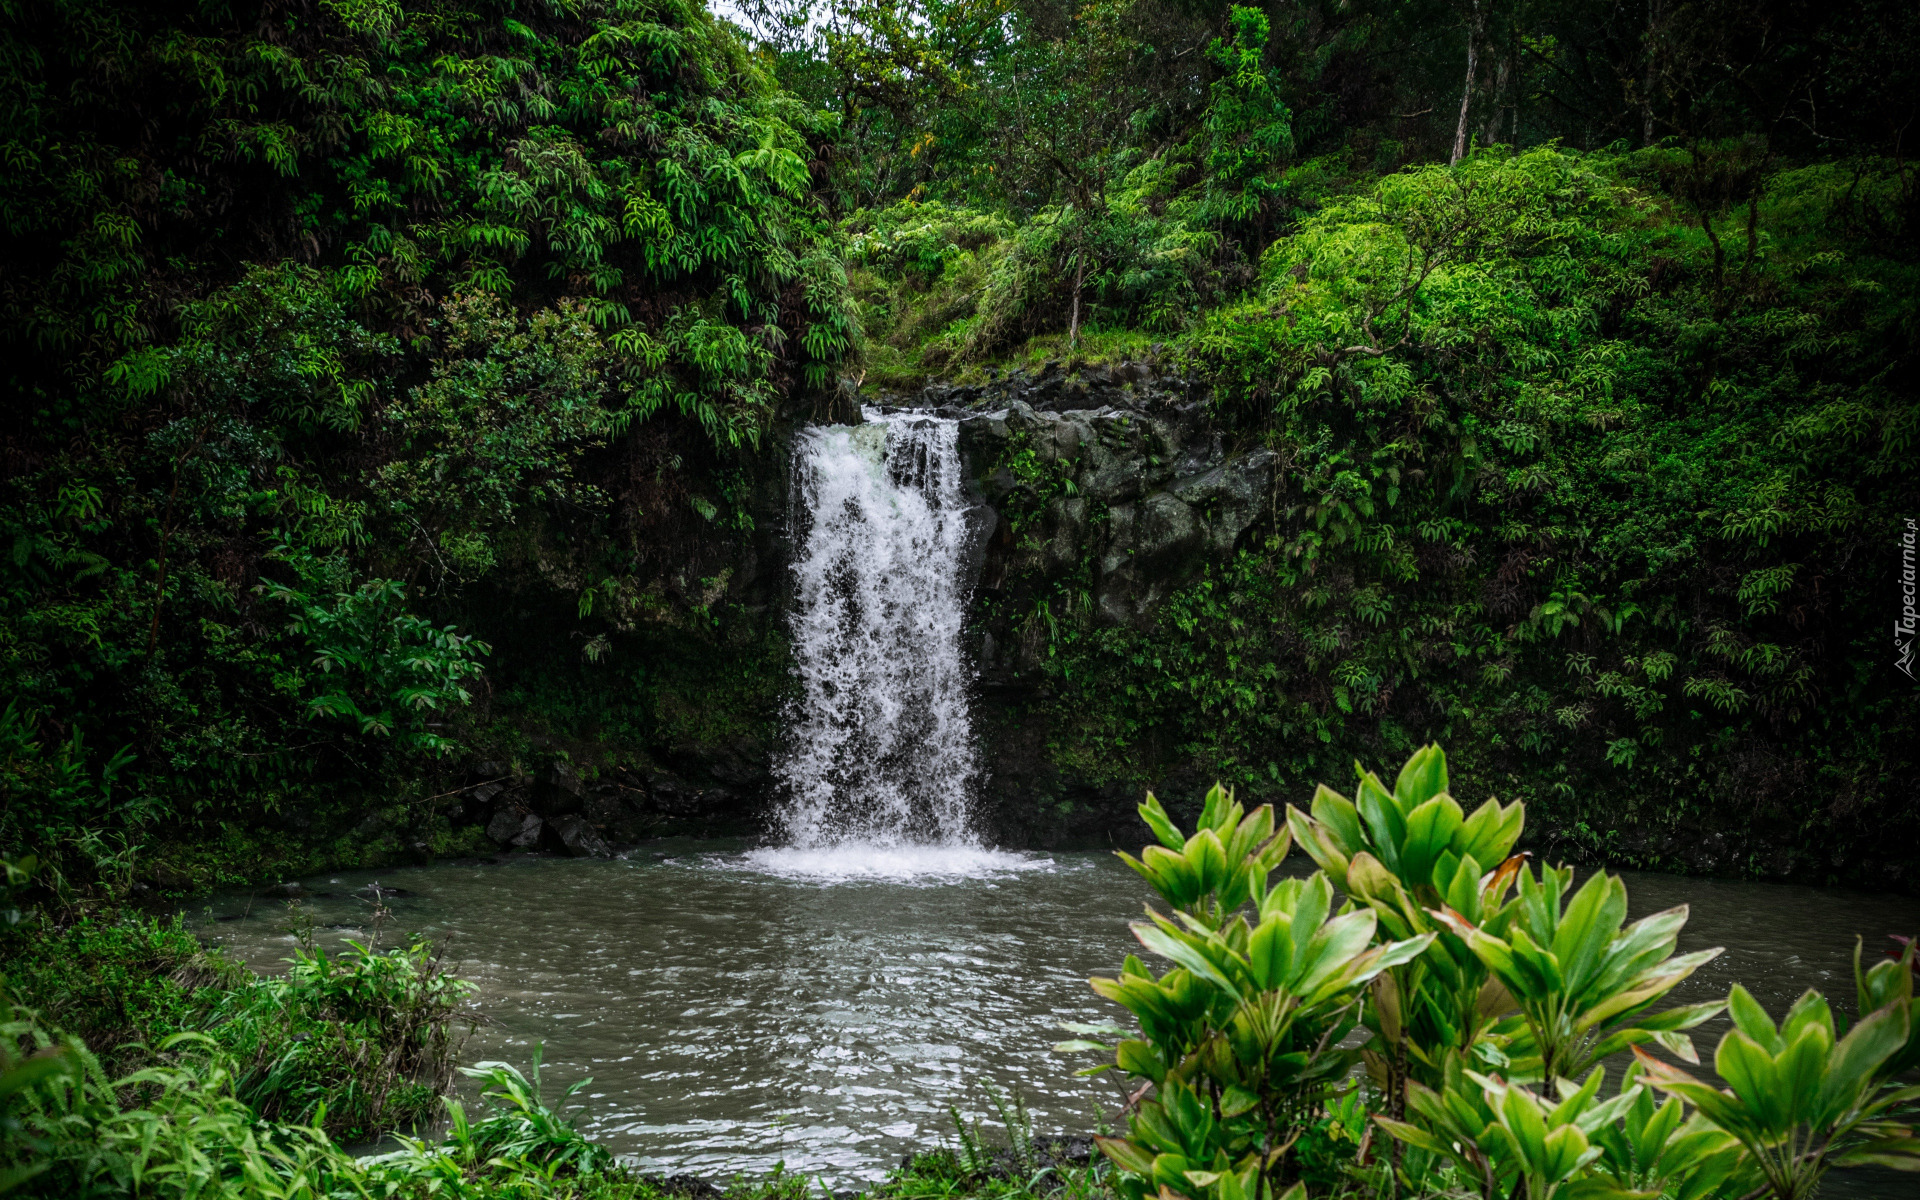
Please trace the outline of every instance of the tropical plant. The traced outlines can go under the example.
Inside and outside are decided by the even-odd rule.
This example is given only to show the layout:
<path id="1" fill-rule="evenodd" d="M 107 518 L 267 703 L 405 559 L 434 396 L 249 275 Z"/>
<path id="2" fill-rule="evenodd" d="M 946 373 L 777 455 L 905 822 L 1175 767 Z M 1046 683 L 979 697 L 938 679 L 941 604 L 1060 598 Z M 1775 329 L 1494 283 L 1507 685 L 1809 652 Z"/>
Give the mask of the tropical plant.
<path id="1" fill-rule="evenodd" d="M 479 1122 L 468 1125 L 457 1101 L 448 1104 L 457 1131 L 455 1140 L 471 1147 L 474 1155 L 482 1161 L 493 1158 L 522 1159 L 552 1171 L 582 1173 L 607 1167 L 613 1162 L 609 1151 L 585 1138 L 558 1113 L 543 1102 L 541 1092 L 541 1046 L 535 1046 L 531 1080 L 507 1062 L 488 1061 L 460 1069 L 462 1073 L 486 1084 L 481 1096 L 493 1110 Z M 566 1088 L 562 1101 L 572 1098 L 593 1082 L 585 1077 Z"/>
<path id="2" fill-rule="evenodd" d="M 1637 1061 L 1629 1065 L 1622 1081 L 1622 1093 L 1634 1092 L 1633 1101 L 1620 1113 L 1617 1122 L 1590 1130 L 1591 1141 L 1602 1150 L 1592 1167 L 1596 1175 L 1604 1175 L 1621 1193 L 1650 1192 L 1676 1200 L 1704 1200 L 1732 1183 L 1736 1194 L 1743 1194 L 1751 1171 L 1735 1138 L 1695 1114 L 1689 1117 L 1677 1097 L 1659 1103 L 1652 1089 L 1639 1083 L 1644 1070 Z"/>
<path id="3" fill-rule="evenodd" d="M 1289 805 L 1286 820 L 1295 840 L 1341 890 L 1376 913 L 1385 936 L 1402 939 L 1437 934 L 1428 952 L 1376 978 L 1366 1019 L 1378 1045 L 1365 1051 L 1370 1073 L 1388 1099 L 1393 1115 L 1401 1115 L 1402 1083 L 1410 1074 L 1436 1087 L 1445 1070 L 1444 1057 L 1467 1054 L 1493 1022 L 1513 1011 L 1511 998 L 1434 909 L 1449 908 L 1481 928 L 1504 930 L 1512 915 L 1512 902 L 1504 898 L 1525 859 L 1510 854 L 1524 824 L 1524 805 L 1488 799 L 1470 815 L 1450 796 L 1445 754 L 1436 744 L 1415 751 L 1402 768 L 1390 792 L 1374 773 L 1361 771 L 1355 801 L 1320 785 L 1306 814 Z"/>
<path id="4" fill-rule="evenodd" d="M 306 703 L 311 716 L 345 719 L 362 735 L 391 739 L 404 750 L 446 753 L 456 744 L 435 729 L 427 718 L 464 705 L 470 698 L 465 682 L 482 674 L 480 658 L 490 652 L 488 644 L 407 611 L 405 586 L 396 580 L 373 580 L 324 600 L 289 585 L 277 583 L 261 585 L 267 595 L 291 609 L 289 628 L 311 643 L 318 675 L 314 694 Z M 320 574 L 309 562 L 301 562 L 303 580 Z"/>
<path id="5" fill-rule="evenodd" d="M 1905 1045 L 1882 1064 L 1878 1073 L 1882 1080 L 1892 1080 L 1920 1066 L 1920 998 L 1915 995 L 1916 972 L 1920 970 L 1920 941 L 1894 935 L 1902 947 L 1899 952 L 1862 969 L 1863 942 L 1857 940 L 1854 961 L 1857 1013 L 1859 1020 L 1886 1008 L 1904 1008 L 1908 1014 L 1908 1037 Z"/>
<path id="6" fill-rule="evenodd" d="M 152 1197 L 156 1200 L 322 1200 L 358 1174 L 353 1162 L 320 1129 L 263 1122 L 233 1094 L 232 1060 L 207 1035 L 183 1031 L 158 1042 L 152 1065 L 110 1082 L 97 1059 L 76 1039 L 44 1029 L 34 1013 L 9 1003 L 10 1018 L 0 1025 L 0 1191 L 57 1200 Z M 136 1097 L 139 1103 L 122 1107 L 121 1096 Z"/>
<path id="7" fill-rule="evenodd" d="M 352 942 L 337 956 L 296 946 L 286 974 L 235 981 L 198 1021 L 231 1056 L 234 1094 L 264 1119 L 314 1124 L 346 1139 L 364 1139 L 430 1117 L 453 1081 L 456 1057 L 474 1018 L 462 1010 L 475 986 L 449 975 L 428 942 L 416 939 L 410 946 L 383 952 Z"/>
<path id="8" fill-rule="evenodd" d="M 1192 837 L 1183 835 L 1151 794 L 1139 810 L 1162 844 L 1123 859 L 1152 884 L 1175 917 L 1152 911 L 1131 927 L 1144 947 L 1175 965 L 1157 977 L 1130 955 L 1119 977 L 1094 979 L 1095 990 L 1133 1013 L 1144 1036 L 1118 1042 L 1110 1066 L 1147 1081 L 1126 1137 L 1100 1138 L 1102 1152 L 1121 1170 L 1119 1190 L 1132 1200 L 1154 1193 L 1238 1200 L 1276 1196 L 1286 1181 L 1286 1153 L 1342 1081 L 1356 1056 L 1336 1046 L 1355 1025 L 1367 981 L 1426 949 L 1432 935 L 1372 946 L 1377 923 L 1372 911 L 1350 907 L 1334 916 L 1333 888 L 1325 874 L 1268 882 L 1289 846 L 1268 805 L 1247 814 L 1227 789 L 1211 790 Z M 1106 1046 L 1084 1041 L 1063 1044 L 1063 1050 Z"/>
<path id="9" fill-rule="evenodd" d="M 1704 1118 L 1740 1141 L 1765 1183 L 1754 1194 L 1781 1200 L 1802 1200 L 1813 1195 L 1829 1168 L 1873 1164 L 1920 1172 L 1920 1144 L 1910 1124 L 1895 1119 L 1901 1107 L 1920 1099 L 1920 1087 L 1883 1087 L 1888 1065 L 1904 1052 L 1911 1034 L 1910 992 L 1865 1015 L 1839 1038 L 1829 1003 L 1818 991 L 1809 988 L 1776 1025 L 1747 990 L 1736 983 L 1726 1004 L 1735 1026 L 1722 1037 L 1715 1054 L 1714 1068 L 1727 1087 L 1717 1088 L 1634 1048 L 1647 1081 L 1695 1106 Z"/>
<path id="10" fill-rule="evenodd" d="M 1443 909 L 1436 913 L 1505 989 L 1525 1019 L 1537 1060 L 1514 1064 L 1516 1071 L 1546 1081 L 1581 1077 L 1599 1060 L 1650 1041 L 1691 1062 L 1699 1059 L 1684 1031 L 1718 1014 L 1726 1004 L 1712 1000 L 1654 1012 L 1651 1007 L 1702 964 L 1722 953 L 1719 947 L 1676 956 L 1672 953 L 1688 913 L 1684 904 L 1626 925 L 1627 895 L 1623 880 L 1598 871 L 1563 905 L 1563 897 L 1573 878 L 1573 869 L 1545 867 L 1537 879 L 1523 867 L 1518 873 L 1518 896 L 1504 934 L 1477 927 L 1459 912 Z"/>

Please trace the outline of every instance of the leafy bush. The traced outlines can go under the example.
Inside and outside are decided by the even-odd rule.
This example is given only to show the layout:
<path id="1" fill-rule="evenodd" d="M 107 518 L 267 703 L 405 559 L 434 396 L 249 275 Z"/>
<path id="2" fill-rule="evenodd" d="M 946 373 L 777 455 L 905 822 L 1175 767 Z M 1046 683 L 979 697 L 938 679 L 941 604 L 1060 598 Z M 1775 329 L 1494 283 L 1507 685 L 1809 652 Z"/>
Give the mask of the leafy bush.
<path id="1" fill-rule="evenodd" d="M 181 918 L 164 919 L 130 914 L 90 914 L 58 927 L 43 913 L 30 910 L 26 920 L 0 933 L 0 976 L 11 995 L 84 1044 L 96 1047 L 111 1072 L 126 1072 L 142 1064 L 142 1054 L 131 1047 L 154 1044 L 175 1032 L 194 1028 L 209 994 L 200 990 L 214 985 L 241 987 L 250 976 L 243 968 L 206 953 Z"/>
<path id="2" fill-rule="evenodd" d="M 472 984 L 449 977 L 430 946 L 422 940 L 405 948 L 381 952 L 355 942 L 338 955 L 296 947 L 287 975 L 253 978 L 214 999 L 198 1021 L 233 1058 L 234 1093 L 264 1119 L 318 1125 L 347 1141 L 363 1140 L 431 1118 L 454 1079 L 455 1060 L 465 1035 L 458 1027 Z"/>
<path id="3" fill-rule="evenodd" d="M 1895 973 L 1909 981 L 1905 994 L 1895 994 L 1838 1038 L 1827 999 L 1810 988 L 1776 1026 L 1745 988 L 1735 984 L 1728 1002 L 1734 1025 L 1721 1040 L 1714 1059 L 1715 1070 L 1728 1086 L 1722 1090 L 1642 1054 L 1641 1065 L 1652 1084 L 1694 1105 L 1706 1119 L 1738 1140 L 1774 1198 L 1792 1200 L 1813 1195 L 1829 1167 L 1873 1164 L 1920 1171 L 1920 1140 L 1896 1116 L 1920 1099 L 1920 1087 L 1894 1085 L 1894 1070 L 1911 1041 L 1911 963 L 1903 958 Z"/>
<path id="4" fill-rule="evenodd" d="M 1406 1187 L 1440 1186 L 1447 1179 L 1486 1198 L 1648 1197 L 1803 1200 L 1829 1166 L 1873 1163 L 1920 1170 L 1920 1145 L 1899 1118 L 1920 1096 L 1893 1078 L 1912 1058 L 1913 954 L 1857 972 L 1862 1020 L 1840 1038 L 1825 999 L 1810 990 L 1777 1027 L 1738 985 L 1729 1000 L 1654 1011 L 1652 1006 L 1716 950 L 1673 956 L 1684 908 L 1625 924 L 1626 892 L 1620 879 L 1598 872 L 1569 897 L 1572 871 L 1532 868 L 1506 853 L 1521 832 L 1522 808 L 1487 802 L 1468 817 L 1450 795 L 1445 755 L 1432 745 L 1410 757 L 1391 791 L 1362 771 L 1357 803 L 1321 787 L 1310 815 L 1290 808 L 1287 822 L 1323 867 L 1308 878 L 1267 882 L 1289 847 L 1267 807 L 1248 814 L 1216 786 L 1193 837 L 1183 836 L 1151 795 L 1140 812 L 1161 843 L 1129 862 L 1174 911 L 1132 925 L 1141 945 L 1176 965 L 1157 978 L 1130 955 L 1121 976 L 1092 983 L 1136 1018 L 1142 1036 L 1108 1044 L 1082 1038 L 1058 1049 L 1108 1051 L 1111 1068 L 1141 1080 L 1127 1137 L 1098 1139 L 1124 1197 L 1269 1198 L 1309 1173 L 1326 1178 L 1325 1148 L 1306 1154 L 1308 1131 L 1337 1125 L 1354 1102 L 1341 1037 L 1364 1023 L 1380 1128 L 1409 1152 L 1388 1164 Z M 1731 1006 L 1735 1023 L 1715 1057 L 1728 1089 L 1716 1089 L 1650 1056 L 1648 1044 L 1694 1060 L 1682 1031 Z M 1631 1046 L 1639 1059 L 1610 1098 L 1600 1060 Z M 1337 1174 L 1377 1189 L 1391 1182 L 1358 1158 Z M 1333 911 L 1333 872 L 1353 897 Z"/>
<path id="5" fill-rule="evenodd" d="M 454 1127 L 453 1139 L 481 1159 L 500 1157 L 526 1160 L 547 1169 L 578 1173 L 603 1169 L 613 1162 L 610 1153 L 582 1137 L 564 1119 L 541 1102 L 540 1051 L 536 1048 L 531 1082 L 514 1067 L 504 1062 L 484 1062 L 460 1072 L 488 1084 L 481 1096 L 494 1111 L 477 1124 L 468 1125 L 458 1104 L 449 1102 Z M 562 1099 L 569 1100 L 593 1082 L 589 1077 L 570 1085 Z"/>
<path id="6" fill-rule="evenodd" d="M 220 1197 L 232 1200 L 317 1200 L 330 1195 L 332 1184 L 355 1175 L 354 1163 L 319 1130 L 263 1123 L 234 1093 L 231 1062 L 207 1035 L 181 1032 L 159 1042 L 156 1063 L 111 1082 L 98 1061 L 78 1039 L 42 1029 L 34 1014 L 8 1001 L 9 1017 L 0 1027 L 0 1188 L 26 1196 L 82 1200 L 97 1197 Z M 122 1095 L 138 1096 L 138 1104 L 122 1108 Z"/>
<path id="7" fill-rule="evenodd" d="M 304 636 L 315 652 L 313 662 L 319 673 L 317 692 L 306 704 L 311 716 L 345 718 L 362 735 L 393 738 L 402 749 L 447 752 L 456 743 L 435 731 L 425 717 L 466 705 L 471 697 L 465 683 L 483 672 L 478 657 L 489 652 L 490 646 L 449 626 L 441 628 L 405 609 L 405 587 L 395 580 L 376 580 L 322 600 L 285 584 L 262 584 L 268 595 L 291 609 L 290 629 Z"/>
<path id="8" fill-rule="evenodd" d="M 1154 1096 L 1141 1102 L 1126 1138 L 1100 1138 L 1100 1149 L 1121 1169 L 1119 1191 L 1130 1200 L 1161 1193 L 1232 1200 L 1276 1194 L 1286 1181 L 1285 1152 L 1317 1117 L 1328 1094 L 1338 1087 L 1357 1055 L 1335 1048 L 1356 1023 L 1364 987 L 1380 972 L 1420 955 L 1434 935 L 1374 945 L 1375 914 L 1351 908 L 1332 916 L 1333 890 L 1325 875 L 1268 882 L 1290 845 L 1268 805 L 1249 813 L 1216 786 L 1191 837 L 1183 836 L 1151 795 L 1140 811 L 1162 843 L 1127 863 L 1152 884 L 1175 918 L 1154 913 L 1131 928 L 1145 947 L 1176 965 L 1157 978 L 1132 956 L 1118 979 L 1095 979 L 1095 990 L 1124 1007 L 1138 1019 L 1144 1038 L 1122 1040 L 1113 1049 L 1115 1067 L 1152 1083 Z M 1099 1045 L 1066 1043 L 1065 1050 Z"/>
<path id="9" fill-rule="evenodd" d="M 323 1127 L 329 1134 L 356 1141 L 429 1119 L 452 1082 L 471 985 L 450 976 L 426 942 L 382 952 L 355 943 L 338 955 L 297 946 L 285 976 L 258 976 L 216 953 L 206 952 L 181 921 L 121 915 L 90 917 L 60 928 L 36 918 L 0 935 L 8 960 L 3 981 L 12 996 L 80 1045 L 92 1046 L 109 1074 L 128 1074 L 165 1061 L 154 1049 L 178 1033 L 205 1034 L 219 1050 L 225 1088 L 263 1120 Z"/>

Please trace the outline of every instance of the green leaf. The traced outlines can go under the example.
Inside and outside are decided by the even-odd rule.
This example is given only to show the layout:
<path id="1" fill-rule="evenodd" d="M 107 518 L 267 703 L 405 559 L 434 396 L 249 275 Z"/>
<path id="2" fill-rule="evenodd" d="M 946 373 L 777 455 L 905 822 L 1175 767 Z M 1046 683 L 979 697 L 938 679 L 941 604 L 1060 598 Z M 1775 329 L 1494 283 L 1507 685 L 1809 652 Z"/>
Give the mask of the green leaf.
<path id="1" fill-rule="evenodd" d="M 1437 744 L 1431 744 L 1414 752 L 1403 766 L 1395 785 L 1395 796 L 1402 810 L 1410 812 L 1439 795 L 1448 791 L 1448 781 L 1445 754 Z"/>

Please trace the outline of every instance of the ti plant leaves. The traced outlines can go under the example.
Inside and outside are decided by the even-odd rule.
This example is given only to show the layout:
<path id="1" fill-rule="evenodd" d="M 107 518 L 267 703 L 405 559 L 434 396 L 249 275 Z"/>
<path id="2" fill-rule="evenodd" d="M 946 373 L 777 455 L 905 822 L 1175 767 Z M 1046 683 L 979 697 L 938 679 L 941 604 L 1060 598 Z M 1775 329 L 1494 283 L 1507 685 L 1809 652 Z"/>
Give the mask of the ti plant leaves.
<path id="1" fill-rule="evenodd" d="M 1283 828 L 1276 837 L 1272 806 L 1263 806 L 1248 814 L 1234 798 L 1231 789 L 1211 788 L 1193 836 L 1183 835 L 1151 792 L 1138 810 L 1161 844 L 1147 847 L 1139 859 L 1123 852 L 1118 856 L 1147 880 L 1170 906 L 1196 920 L 1213 927 L 1254 896 L 1256 888 L 1264 889 L 1266 878 L 1288 854 L 1291 835 Z"/>
<path id="2" fill-rule="evenodd" d="M 1574 875 L 1571 869 L 1543 868 L 1537 879 L 1523 868 L 1518 873 L 1518 897 L 1504 933 L 1477 926 L 1453 908 L 1432 913 L 1462 940 L 1518 1005 L 1533 1039 L 1540 1079 L 1577 1078 L 1606 1056 L 1650 1041 L 1691 1062 L 1698 1059 L 1684 1032 L 1719 1013 L 1726 1005 L 1714 1000 L 1652 1013 L 1652 1006 L 1701 965 L 1721 953 L 1720 947 L 1676 956 L 1672 953 L 1688 914 L 1684 905 L 1626 924 L 1627 894 L 1621 878 L 1597 872 L 1569 899 L 1562 901 Z"/>
<path id="3" fill-rule="evenodd" d="M 1324 873 L 1268 884 L 1289 845 L 1285 829 L 1276 834 L 1270 806 L 1246 814 L 1228 791 L 1213 789 L 1192 837 L 1183 835 L 1151 796 L 1140 810 L 1161 843 L 1126 861 L 1155 887 L 1174 915 L 1152 911 L 1132 928 L 1143 947 L 1174 965 L 1158 977 L 1130 955 L 1118 977 L 1091 980 L 1094 990 L 1124 1007 L 1138 1020 L 1143 1036 L 1118 1042 L 1111 1065 L 1148 1081 L 1126 1137 L 1100 1139 L 1101 1149 L 1120 1171 L 1119 1190 L 1130 1200 L 1150 1195 L 1237 1200 L 1278 1194 L 1286 1152 L 1355 1059 L 1337 1044 L 1355 1026 L 1366 984 L 1381 972 L 1416 957 L 1433 936 L 1376 943 L 1377 919 L 1370 910 L 1349 905 L 1336 914 L 1333 885 Z"/>
<path id="4" fill-rule="evenodd" d="M 1713 1065 L 1727 1086 L 1722 1090 L 1636 1050 L 1648 1082 L 1696 1106 L 1701 1116 L 1739 1140 L 1776 1200 L 1800 1200 L 1812 1196 L 1829 1167 L 1874 1164 L 1912 1171 L 1920 1170 L 1920 1142 L 1911 1126 L 1894 1119 L 1901 1107 L 1920 1099 L 1920 1087 L 1885 1087 L 1889 1066 L 1910 1042 L 1912 1012 L 1898 998 L 1865 1016 L 1839 1039 L 1829 1004 L 1817 990 L 1804 993 L 1777 1026 L 1745 988 L 1735 984 L 1727 1004 L 1735 1026 L 1720 1041 Z"/>
<path id="5" fill-rule="evenodd" d="M 1385 935 L 1401 939 L 1438 934 L 1428 952 L 1377 980 L 1366 1020 L 1378 1043 L 1366 1053 L 1370 1075 L 1389 1097 L 1393 1113 L 1400 1115 L 1401 1082 L 1411 1077 L 1437 1087 L 1444 1073 L 1443 1056 L 1464 1056 L 1513 1005 L 1511 998 L 1458 936 L 1430 910 L 1447 906 L 1497 934 L 1512 916 L 1507 894 L 1524 860 L 1511 854 L 1523 826 L 1524 806 L 1488 800 L 1468 815 L 1450 795 L 1445 753 L 1432 744 L 1410 756 L 1390 792 L 1372 772 L 1360 772 L 1356 802 L 1320 786 L 1307 813 L 1290 806 L 1286 819 L 1295 839 L 1340 888 L 1374 912 Z"/>

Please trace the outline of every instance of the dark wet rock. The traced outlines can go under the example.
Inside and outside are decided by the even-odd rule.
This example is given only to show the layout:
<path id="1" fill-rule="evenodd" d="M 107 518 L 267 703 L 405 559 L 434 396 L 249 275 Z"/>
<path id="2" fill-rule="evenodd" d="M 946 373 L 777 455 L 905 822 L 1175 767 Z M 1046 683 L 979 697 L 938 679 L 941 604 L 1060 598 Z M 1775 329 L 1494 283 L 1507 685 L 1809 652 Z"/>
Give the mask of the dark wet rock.
<path id="1" fill-rule="evenodd" d="M 1143 362 L 1090 367 L 1074 372 L 1055 362 L 1036 373 L 1015 371 L 989 384 L 960 388 L 933 386 L 895 400 L 905 407 L 960 411 L 959 441 L 973 493 L 997 524 L 980 540 L 984 550 L 978 578 L 985 593 L 1071 579 L 1085 564 L 1092 569 L 1098 622 L 1148 628 L 1168 597 L 1198 578 L 1208 562 L 1229 556 L 1268 503 L 1274 458 L 1268 450 L 1235 451 L 1208 419 L 1203 389 Z M 1029 466 L 1011 471 L 1016 455 L 1030 455 L 1058 474 L 1041 473 L 1038 485 Z M 1012 503 L 1028 506 L 1017 534 L 999 514 Z M 1053 490 L 1037 520 L 1030 514 L 1035 486 Z M 1025 611 L 1032 606 L 1016 596 L 1004 611 Z M 989 630 L 1001 646 L 1013 642 L 999 630 Z"/>
<path id="2" fill-rule="evenodd" d="M 313 895 L 298 881 L 280 883 L 262 889 L 259 894 L 264 897 L 284 899 L 301 899 Z"/>
<path id="3" fill-rule="evenodd" d="M 812 419 L 814 424 L 839 425 L 857 425 L 865 423 L 858 386 L 852 379 L 841 378 L 830 388 L 821 389 L 812 399 Z"/>
<path id="4" fill-rule="evenodd" d="M 563 759 L 553 763 L 542 777 L 536 796 L 537 807 L 549 815 L 559 815 L 579 812 L 584 802 L 586 789 L 574 765 Z"/>
<path id="5" fill-rule="evenodd" d="M 494 801 L 507 790 L 505 784 L 498 782 L 489 782 L 472 789 L 469 794 L 469 798 L 472 804 L 476 806 L 490 809 Z"/>
<path id="6" fill-rule="evenodd" d="M 565 853 L 575 857 L 610 857 L 613 849 L 583 816 L 576 814 L 559 816 L 551 825 L 551 834 Z"/>
<path id="7" fill-rule="evenodd" d="M 604 785 L 593 790 L 585 799 L 582 814 L 588 822 L 598 828 L 605 829 L 623 825 L 634 816 L 634 808 L 628 801 L 622 789 L 613 785 Z"/>
<path id="8" fill-rule="evenodd" d="M 502 846 L 511 844 L 520 833 L 526 814 L 511 807 L 503 807 L 495 812 L 488 824 L 486 832 L 489 839 Z"/>
<path id="9" fill-rule="evenodd" d="M 662 772 L 654 772 L 648 776 L 648 789 L 656 808 L 662 813 L 669 816 L 690 816 L 700 812 L 702 793 L 679 777 Z"/>
<path id="10" fill-rule="evenodd" d="M 524 849 L 534 846 L 539 840 L 545 823 L 539 815 L 516 809 L 504 808 L 497 812 L 488 825 L 487 834 L 496 844 Z"/>
<path id="11" fill-rule="evenodd" d="M 369 896 L 380 900 L 417 898 L 418 893 L 406 888 L 381 885 L 377 882 L 356 890 L 356 895 Z"/>

